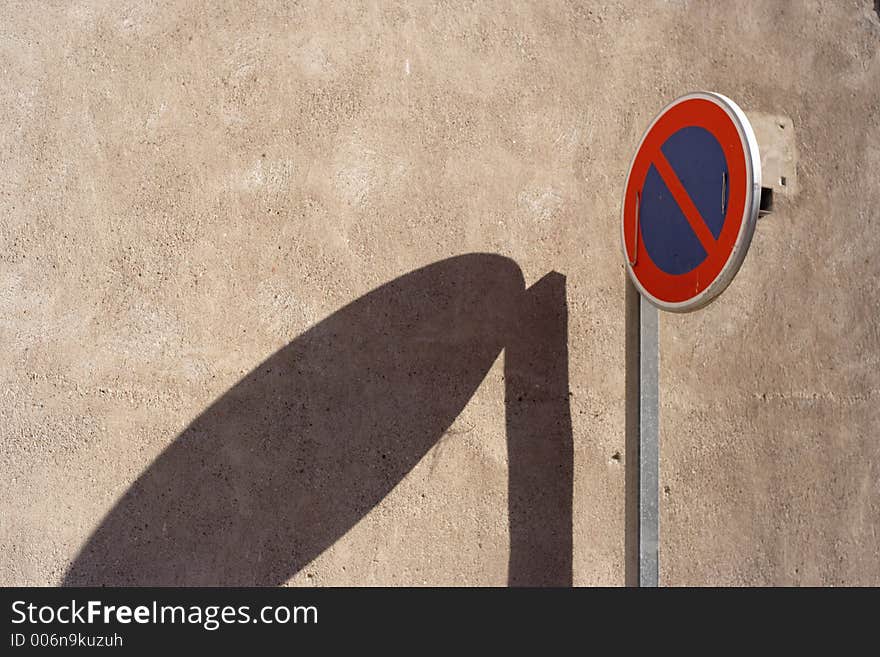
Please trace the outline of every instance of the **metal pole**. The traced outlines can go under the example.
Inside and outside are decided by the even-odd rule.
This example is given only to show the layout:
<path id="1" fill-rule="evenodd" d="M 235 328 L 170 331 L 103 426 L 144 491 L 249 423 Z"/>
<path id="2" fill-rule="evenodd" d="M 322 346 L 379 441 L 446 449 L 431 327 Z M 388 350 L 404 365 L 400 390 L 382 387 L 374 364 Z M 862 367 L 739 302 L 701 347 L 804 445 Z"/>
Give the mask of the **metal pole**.
<path id="1" fill-rule="evenodd" d="M 640 296 L 639 303 L 639 399 L 638 441 L 639 451 L 638 465 L 639 471 L 639 587 L 657 587 L 659 579 L 659 557 L 658 553 L 659 539 L 659 364 L 658 309 Z"/>

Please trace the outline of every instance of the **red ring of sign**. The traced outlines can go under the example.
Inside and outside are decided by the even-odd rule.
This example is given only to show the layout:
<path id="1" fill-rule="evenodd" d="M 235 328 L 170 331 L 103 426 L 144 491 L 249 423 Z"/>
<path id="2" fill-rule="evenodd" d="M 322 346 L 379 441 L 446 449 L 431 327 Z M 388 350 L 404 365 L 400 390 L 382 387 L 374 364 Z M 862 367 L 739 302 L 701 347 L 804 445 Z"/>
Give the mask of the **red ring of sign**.
<path id="1" fill-rule="evenodd" d="M 731 256 L 745 218 L 746 204 L 750 183 L 743 143 L 736 125 L 724 109 L 714 102 L 701 98 L 692 98 L 674 105 L 658 118 L 644 138 L 631 167 L 624 201 L 623 222 L 623 235 L 626 254 L 630 262 L 636 261 L 629 269 L 646 291 L 664 303 L 679 303 L 692 299 L 707 289 L 721 273 Z M 637 195 L 642 188 L 655 154 L 671 135 L 681 129 L 690 126 L 704 127 L 714 135 L 721 147 L 727 162 L 729 181 L 729 194 L 725 217 L 721 233 L 704 261 L 690 272 L 675 275 L 664 272 L 651 259 L 640 233 L 637 242 L 637 254 L 633 253 L 635 230 Z M 679 203 L 680 190 L 671 190 Z"/>

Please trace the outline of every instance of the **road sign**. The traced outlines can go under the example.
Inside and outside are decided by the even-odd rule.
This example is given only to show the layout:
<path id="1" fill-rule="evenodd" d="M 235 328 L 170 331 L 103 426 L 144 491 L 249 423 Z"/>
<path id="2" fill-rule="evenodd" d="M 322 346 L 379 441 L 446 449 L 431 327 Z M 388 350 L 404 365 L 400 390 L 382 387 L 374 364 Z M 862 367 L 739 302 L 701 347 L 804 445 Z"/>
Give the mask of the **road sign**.
<path id="1" fill-rule="evenodd" d="M 739 270 L 750 244 L 758 216 L 761 197 L 761 167 L 757 141 L 746 116 L 734 102 L 720 94 L 699 92 L 681 97 L 670 104 L 653 120 L 640 143 L 628 173 L 622 212 L 622 242 L 628 274 L 641 294 L 656 307 L 667 311 L 686 312 L 705 306 L 725 289 Z"/>
<path id="2" fill-rule="evenodd" d="M 744 113 L 733 101 L 717 93 L 698 92 L 676 99 L 655 118 L 643 136 L 628 172 L 622 209 L 621 240 L 628 274 L 634 289 L 628 288 L 628 299 L 640 293 L 639 304 L 626 303 L 628 332 L 638 325 L 636 352 L 627 357 L 628 374 L 638 379 L 637 423 L 634 427 L 638 458 L 634 465 L 637 475 L 627 481 L 638 481 L 638 541 L 627 541 L 627 546 L 638 544 L 637 577 L 638 586 L 657 586 L 659 582 L 659 354 L 658 309 L 677 312 L 693 311 L 709 303 L 729 285 L 745 258 L 761 208 L 761 164 L 756 137 Z"/>

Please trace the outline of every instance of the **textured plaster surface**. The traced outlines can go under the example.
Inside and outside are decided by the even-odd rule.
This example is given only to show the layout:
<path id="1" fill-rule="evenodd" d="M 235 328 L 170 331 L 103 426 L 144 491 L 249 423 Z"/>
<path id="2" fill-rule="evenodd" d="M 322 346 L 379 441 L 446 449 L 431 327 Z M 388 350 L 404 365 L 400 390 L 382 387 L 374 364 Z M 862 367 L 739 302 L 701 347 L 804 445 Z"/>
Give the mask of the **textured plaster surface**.
<path id="1" fill-rule="evenodd" d="M 777 196 L 775 213 L 761 222 L 741 273 L 719 300 L 697 314 L 661 317 L 661 584 L 880 584 L 880 177 L 880 23 L 872 1 L 632 2 L 373 2 L 367 3 L 3 2 L 0 16 L 0 583 L 57 585 L 107 516 L 136 480 L 204 414 L 224 432 L 225 465 L 260 458 L 263 405 L 259 395 L 226 396 L 274 353 L 372 290 L 422 267 L 465 253 L 500 254 L 510 278 L 531 286 L 554 270 L 566 277 L 568 394 L 573 452 L 572 574 L 575 585 L 624 583 L 624 273 L 619 244 L 620 193 L 632 153 L 647 123 L 669 100 L 695 89 L 717 90 L 752 111 L 789 118 L 796 137 L 798 194 Z M 408 307 L 429 314 L 426 285 L 391 289 L 393 329 L 409 362 L 397 362 L 378 314 L 360 313 L 387 356 L 375 381 L 413 365 L 419 393 L 399 409 L 418 428 L 419 399 L 456 392 L 422 458 L 365 472 L 389 491 L 328 532 L 327 546 L 313 556 L 296 542 L 334 522 L 335 501 L 273 533 L 260 527 L 260 544 L 248 543 L 237 524 L 225 546 L 242 568 L 214 581 L 249 581 L 249 562 L 308 559 L 285 579 L 289 584 L 507 584 L 510 539 L 506 409 L 528 412 L 555 430 L 547 412 L 559 397 L 505 401 L 506 341 L 479 328 L 496 325 L 478 315 L 406 333 Z M 330 414 L 353 435 L 374 419 L 395 439 L 394 388 L 383 388 L 355 365 L 371 362 L 371 341 L 340 325 L 346 344 L 329 342 L 309 354 L 300 422 L 320 422 Z M 192 456 L 176 480 L 162 483 L 178 497 L 233 499 L 240 520 L 255 509 L 280 523 L 298 502 L 263 481 L 224 483 Z M 179 528 L 139 526 L 136 513 L 112 524 L 120 547 L 149 534 L 141 554 L 199 550 L 199 533 L 220 531 L 210 510 L 163 496 L 161 485 L 150 494 L 162 517 L 192 524 L 191 544 Z M 466 394 L 455 387 L 475 340 L 492 341 Z M 123 580 L 111 550 L 92 572 L 97 584 Z M 361 489 L 327 479 L 320 490 L 327 501 Z M 454 320 L 464 313 L 457 292 L 437 302 Z M 347 452 L 324 456 L 345 472 Z M 351 370 L 332 359 L 351 351 Z M 329 375 L 316 352 L 335 363 Z M 355 393 L 385 391 L 374 400 Z"/>

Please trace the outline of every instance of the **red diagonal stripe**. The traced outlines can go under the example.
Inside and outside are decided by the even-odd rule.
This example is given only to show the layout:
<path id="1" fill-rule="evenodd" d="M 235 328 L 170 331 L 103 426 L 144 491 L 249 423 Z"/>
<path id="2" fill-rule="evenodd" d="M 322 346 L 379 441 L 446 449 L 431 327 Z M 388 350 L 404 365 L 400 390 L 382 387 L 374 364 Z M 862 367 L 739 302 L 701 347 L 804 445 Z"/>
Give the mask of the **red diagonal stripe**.
<path id="1" fill-rule="evenodd" d="M 706 223 L 670 164 L 662 152 L 658 149 L 653 158 L 653 163 L 670 192 L 708 255 L 713 253 L 716 241 Z"/>

